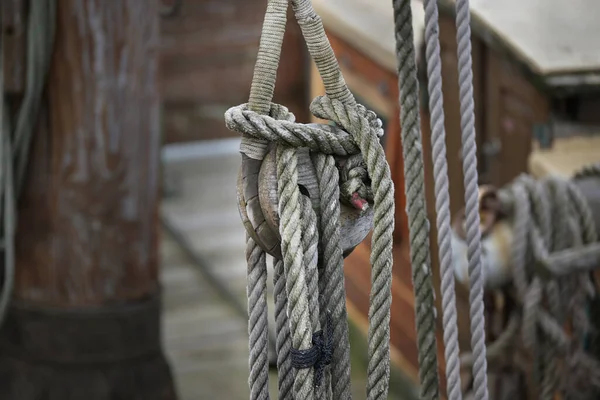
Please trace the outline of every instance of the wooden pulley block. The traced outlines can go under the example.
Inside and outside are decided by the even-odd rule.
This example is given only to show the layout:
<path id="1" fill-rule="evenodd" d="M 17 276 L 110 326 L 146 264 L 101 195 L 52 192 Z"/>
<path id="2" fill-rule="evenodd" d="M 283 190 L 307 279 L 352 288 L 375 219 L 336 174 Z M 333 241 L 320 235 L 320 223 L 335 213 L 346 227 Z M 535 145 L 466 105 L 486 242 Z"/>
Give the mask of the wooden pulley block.
<path id="1" fill-rule="evenodd" d="M 238 205 L 242 221 L 248 233 L 266 253 L 278 259 L 282 257 L 280 244 L 278 202 L 277 190 L 278 186 L 276 158 L 277 146 L 273 146 L 262 161 L 253 159 L 242 153 L 242 166 L 239 173 L 237 187 Z M 362 242 L 373 227 L 373 208 L 369 207 L 362 211 L 341 202 L 340 211 L 341 246 L 344 257 L 348 256 L 356 246 Z M 307 148 L 299 148 L 297 152 L 298 162 L 298 183 L 301 194 L 310 198 L 313 209 L 317 211 L 320 205 L 320 196 L 316 174 L 309 152 Z M 319 126 L 324 129 L 333 130 L 341 134 L 348 135 L 335 126 L 316 124 L 309 124 Z M 345 160 L 339 159 L 340 164 Z"/>

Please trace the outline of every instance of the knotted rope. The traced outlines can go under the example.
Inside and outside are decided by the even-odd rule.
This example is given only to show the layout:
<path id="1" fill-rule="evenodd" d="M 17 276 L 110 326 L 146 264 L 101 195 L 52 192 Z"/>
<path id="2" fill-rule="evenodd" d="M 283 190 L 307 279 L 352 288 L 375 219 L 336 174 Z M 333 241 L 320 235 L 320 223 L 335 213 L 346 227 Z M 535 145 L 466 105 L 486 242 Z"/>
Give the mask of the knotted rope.
<path id="1" fill-rule="evenodd" d="M 262 160 L 271 143 L 277 146 L 277 176 L 282 260 L 277 262 L 275 276 L 279 397 L 295 399 L 334 398 L 335 399 L 350 399 L 350 355 L 345 307 L 343 257 L 340 245 L 340 199 L 364 211 L 368 201 L 373 201 L 375 226 L 372 238 L 372 290 L 369 314 L 367 399 L 387 399 L 389 381 L 389 319 L 391 305 L 392 234 L 394 226 L 394 191 L 383 149 L 378 141 L 383 132 L 381 122 L 373 112 L 358 104 L 347 88 L 319 17 L 308 0 L 291 1 L 308 48 L 325 84 L 326 96 L 317 97 L 309 107 L 315 116 L 332 121 L 346 131 L 336 135 L 324 127 L 295 124 L 293 115 L 285 107 L 271 103 L 286 20 L 287 0 L 269 0 L 265 19 L 249 104 L 230 108 L 225 114 L 227 128 L 243 133 L 241 151 L 245 157 L 243 160 Z M 254 240 L 248 239 L 250 254 L 261 252 L 262 256 L 249 257 L 248 278 L 250 329 L 250 399 L 266 399 L 266 303 L 258 298 L 264 299 L 264 252 L 256 250 Z M 317 214 L 299 190 L 297 148 L 309 149 L 316 172 L 321 202 Z M 346 157 L 345 164 L 341 168 L 342 180 L 334 156 Z M 331 363 L 331 371 L 323 367 Z"/>
<path id="2" fill-rule="evenodd" d="M 553 399 L 557 392 L 568 398 L 592 398 L 594 389 L 600 387 L 600 363 L 585 352 L 584 341 L 590 330 L 590 322 L 586 310 L 589 299 L 596 293 L 589 271 L 597 267 L 600 260 L 600 247 L 590 207 L 575 183 L 579 179 L 595 176 L 600 177 L 600 164 L 583 169 L 571 181 L 552 177 L 536 180 L 524 174 L 498 193 L 504 211 L 511 219 L 514 235 L 511 252 L 512 282 L 512 294 L 518 306 L 511 317 L 508 327 L 497 340 L 488 346 L 488 359 L 491 363 L 515 346 L 533 358 L 539 374 L 532 377 L 539 387 L 539 397 L 545 399 Z M 463 365 L 473 364 L 473 355 L 467 354 L 462 358 Z"/>
<path id="3" fill-rule="evenodd" d="M 27 24 L 27 44 L 25 80 L 25 91 L 18 108 L 15 121 L 11 121 L 8 111 L 11 107 L 10 100 L 4 93 L 4 64 L 3 53 L 0 57 L 0 202 L 0 218 L 3 222 L 0 237 L 0 248 L 4 257 L 0 270 L 2 275 L 0 291 L 0 324 L 4 317 L 11 298 L 15 271 L 14 238 L 16 226 L 16 202 L 23 188 L 31 140 L 41 102 L 43 90 L 50 63 L 53 46 L 55 28 L 56 0 L 31 2 Z"/>

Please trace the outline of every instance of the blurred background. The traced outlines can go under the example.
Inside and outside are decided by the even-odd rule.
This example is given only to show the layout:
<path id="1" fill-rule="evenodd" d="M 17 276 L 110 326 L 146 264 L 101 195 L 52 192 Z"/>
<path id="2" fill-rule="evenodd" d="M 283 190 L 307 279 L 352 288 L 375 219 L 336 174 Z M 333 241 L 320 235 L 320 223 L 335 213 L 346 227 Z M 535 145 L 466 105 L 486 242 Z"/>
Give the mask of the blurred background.
<path id="1" fill-rule="evenodd" d="M 6 400 L 110 399 L 183 400 L 248 398 L 248 346 L 246 288 L 245 233 L 238 210 L 236 187 L 241 160 L 239 135 L 226 129 L 223 116 L 227 108 L 247 102 L 267 2 L 263 0 L 57 0 L 55 47 L 43 47 L 49 31 L 41 31 L 51 19 L 35 21 L 33 0 L 2 1 L 4 91 L 7 102 L 6 113 L 17 117 L 31 88 L 25 82 L 37 82 L 40 108 L 26 109 L 24 120 L 36 121 L 27 168 L 18 204 L 14 284 L 9 310 L 0 332 L 0 385 L 7 382 Z M 501 187 L 526 171 L 537 177 L 553 174 L 567 177 L 583 164 L 600 160 L 600 3 L 596 0 L 471 0 L 473 74 L 480 183 Z M 391 334 L 391 399 L 417 399 L 418 371 L 413 292 L 407 226 L 392 2 L 388 0 L 314 0 L 348 85 L 359 102 L 378 113 L 386 130 L 382 141 L 396 188 Z M 439 24 L 452 214 L 463 208 L 460 114 L 454 1 L 439 0 Z M 311 99 L 324 93 L 321 80 L 309 56 L 299 28 L 290 12 L 273 101 L 289 108 L 300 122 L 317 122 L 308 109 Z M 370 236 L 344 261 L 352 355 L 353 394 L 356 399 L 365 398 L 367 321 L 370 286 Z M 424 63 L 424 14 L 422 1 L 413 0 L 413 25 L 419 75 L 428 218 L 435 222 L 426 67 Z M 27 50 L 32 43 L 51 54 L 46 85 L 28 75 Z M 468 290 L 457 285 L 460 349 L 469 349 Z M 435 229 L 431 229 L 431 249 L 438 315 L 440 311 L 439 278 Z M 441 320 L 438 316 L 438 349 L 441 384 L 445 391 Z M 272 268 L 268 279 L 270 323 L 273 328 Z M 276 370 L 271 368 L 271 396 L 276 399 Z M 14 161 L 22 141 L 15 139 Z M 469 386 L 468 370 L 462 382 Z M 273 363 L 274 343 L 269 343 Z"/>
<path id="2" fill-rule="evenodd" d="M 236 208 L 235 185 L 240 160 L 237 134 L 225 129 L 222 117 L 227 108 L 247 101 L 265 7 L 265 1 L 182 0 L 173 15 L 161 19 L 161 39 L 164 99 L 164 142 L 162 157 L 165 174 L 162 214 L 165 231 L 161 247 L 166 300 L 165 343 L 184 398 L 246 398 L 247 352 L 246 346 L 244 234 Z M 473 0 L 471 6 L 474 83 L 480 182 L 502 186 L 523 172 L 568 174 L 579 164 L 598 159 L 598 107 L 600 103 L 600 58 L 591 54 L 600 44 L 589 36 L 591 15 L 600 16 L 600 6 L 592 1 L 579 0 L 571 4 L 533 0 L 501 2 Z M 396 185 L 397 220 L 392 319 L 392 399 L 416 398 L 417 356 L 403 184 L 393 16 L 390 0 L 317 0 L 312 2 L 322 18 L 347 83 L 359 101 L 379 113 L 386 131 L 383 141 Z M 440 7 L 440 34 L 452 214 L 463 206 L 456 33 L 453 1 L 441 0 Z M 290 13 L 276 87 L 275 102 L 288 106 L 300 122 L 309 122 L 308 104 L 315 95 L 324 94 L 321 81 L 306 51 L 299 29 Z M 352 331 L 354 398 L 364 398 L 366 322 L 369 287 L 368 239 L 346 261 L 346 284 Z M 422 95 L 422 126 L 424 137 L 429 217 L 434 221 L 428 115 L 427 79 L 424 64 L 424 18 L 422 1 L 413 1 L 413 21 Z M 468 293 L 460 284 L 458 294 L 461 349 L 468 349 Z M 431 233 L 435 281 L 439 287 L 435 235 Z M 191 258 L 184 256 L 185 251 L 196 254 Z M 441 335 L 438 341 L 442 360 Z"/>

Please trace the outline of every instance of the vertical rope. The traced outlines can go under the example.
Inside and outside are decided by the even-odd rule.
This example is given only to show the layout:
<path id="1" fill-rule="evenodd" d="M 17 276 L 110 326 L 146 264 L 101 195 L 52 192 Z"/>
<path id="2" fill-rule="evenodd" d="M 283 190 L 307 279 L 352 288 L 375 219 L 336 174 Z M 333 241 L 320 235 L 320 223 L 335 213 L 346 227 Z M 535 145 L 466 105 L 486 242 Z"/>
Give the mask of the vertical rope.
<path id="1" fill-rule="evenodd" d="M 279 260 L 275 260 L 274 269 L 274 295 L 275 307 L 276 335 L 277 368 L 278 372 L 278 400 L 293 400 L 293 389 L 294 375 L 291 363 L 290 353 L 291 347 L 291 339 L 287 314 L 286 279 L 285 280 L 283 261 Z"/>
<path id="2" fill-rule="evenodd" d="M 484 291 L 484 279 L 481 261 L 481 256 L 478 179 L 474 114 L 473 86 L 471 50 L 469 0 L 456 0 L 456 9 L 457 40 L 458 48 L 459 91 L 461 115 L 462 145 L 462 153 L 465 195 L 466 231 L 468 251 L 470 294 L 469 292 L 471 332 L 471 345 L 474 357 L 473 371 L 475 397 L 479 400 L 488 400 L 484 305 L 483 297 Z"/>
<path id="3" fill-rule="evenodd" d="M 304 253 L 304 265 L 306 273 L 308 292 L 308 298 L 310 313 L 310 320 L 312 332 L 318 332 L 321 327 L 321 322 L 319 318 L 319 305 L 320 301 L 319 290 L 318 255 L 318 247 L 319 241 L 317 223 L 317 218 L 309 198 L 305 196 L 300 196 L 301 209 L 302 238 L 302 242 Z M 320 387 L 315 389 L 314 400 L 327 400 L 328 389 L 322 382 Z"/>
<path id="4" fill-rule="evenodd" d="M 266 254 L 248 235 L 247 240 L 248 279 L 249 349 L 249 383 L 251 400 L 269 398 L 268 386 L 268 309 L 266 301 Z M 269 114 L 273 95 L 283 39 L 287 21 L 288 0 L 269 0 L 267 6 L 251 88 L 249 103 L 249 109 L 261 114 Z M 252 158 L 262 159 L 267 152 L 268 141 L 250 137 L 244 133 L 240 147 L 241 152 Z M 287 375 L 289 370 L 283 369 L 278 372 L 286 376 L 279 376 L 279 383 L 284 384 L 290 379 Z M 280 387 L 280 391 L 285 391 L 288 387 Z M 280 339 L 278 334 L 278 340 L 285 341 L 285 336 Z M 285 331 L 280 329 L 279 334 L 283 335 Z M 283 341 L 280 345 L 286 348 Z"/>
<path id="5" fill-rule="evenodd" d="M 441 276 L 442 307 L 446 366 L 448 400 L 462 400 L 460 371 L 458 334 L 453 261 L 451 242 L 450 202 L 446 152 L 446 136 L 444 122 L 443 100 L 440 51 L 437 0 L 425 0 L 425 20 L 426 50 L 429 102 L 432 136 L 432 151 L 436 214 L 437 218 L 438 242 Z"/>
<path id="6" fill-rule="evenodd" d="M 415 300 L 416 321 L 420 387 L 420 398 L 425 399 L 438 399 L 439 391 L 434 299 L 429 254 L 429 222 L 426 214 L 422 146 L 420 134 L 419 97 L 410 0 L 393 0 L 394 12 L 401 111 L 401 122 L 408 223 L 410 230 L 410 252 Z"/>
<path id="7" fill-rule="evenodd" d="M 351 375 L 350 348 L 347 317 L 345 288 L 339 219 L 340 212 L 339 193 L 339 174 L 333 157 L 318 153 L 312 156 L 318 181 L 320 194 L 320 209 L 321 215 L 320 238 L 323 251 L 322 272 L 320 276 L 321 310 L 331 312 L 333 327 L 333 340 L 335 344 L 332 363 L 331 380 L 333 399 L 351 399 Z"/>
<path id="8" fill-rule="evenodd" d="M 307 280 L 303 263 L 302 233 L 300 217 L 301 213 L 300 193 L 297 178 L 297 155 L 295 149 L 279 146 L 277 153 L 277 165 L 280 229 L 282 239 L 281 247 L 286 277 L 286 286 L 288 298 L 288 312 L 293 348 L 300 350 L 308 350 L 312 345 L 312 334 L 309 305 Z M 294 384 L 295 400 L 311 399 L 314 395 L 314 369 L 301 369 L 296 372 Z"/>
<path id="9" fill-rule="evenodd" d="M 248 328 L 250 348 L 249 357 L 249 373 L 250 400 L 269 400 L 268 333 L 268 314 L 266 294 L 267 270 L 265 253 L 248 234 L 246 251 L 247 267 L 247 281 L 248 313 L 249 317 Z"/>

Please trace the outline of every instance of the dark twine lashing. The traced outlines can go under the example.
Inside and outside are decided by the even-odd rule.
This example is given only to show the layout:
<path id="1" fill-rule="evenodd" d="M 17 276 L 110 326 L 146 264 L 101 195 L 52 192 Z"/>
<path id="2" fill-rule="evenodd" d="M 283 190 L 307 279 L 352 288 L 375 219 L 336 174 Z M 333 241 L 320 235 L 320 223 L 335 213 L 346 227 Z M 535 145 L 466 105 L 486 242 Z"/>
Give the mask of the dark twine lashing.
<path id="1" fill-rule="evenodd" d="M 291 358 L 291 364 L 293 368 L 300 369 L 315 368 L 315 374 L 314 381 L 315 387 L 320 387 L 324 373 L 325 367 L 331 364 L 333 353 L 333 331 L 331 318 L 331 314 L 327 311 L 325 321 L 325 335 L 322 329 L 312 334 L 312 341 L 313 345 L 310 349 L 300 350 L 292 348 L 290 352 Z"/>

